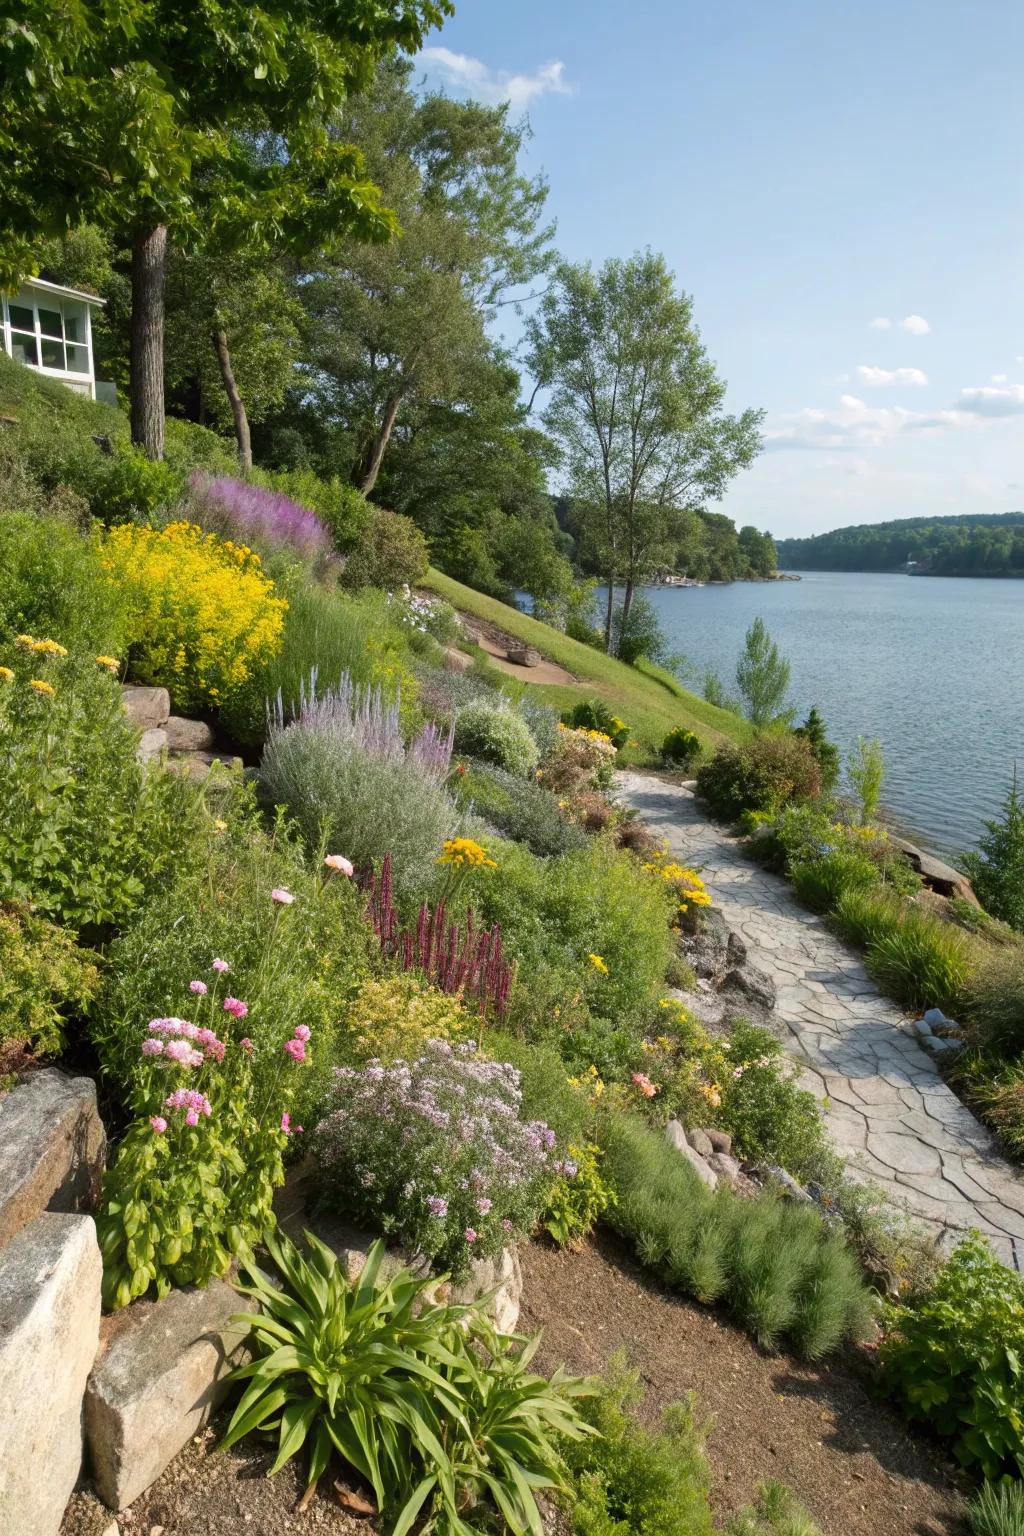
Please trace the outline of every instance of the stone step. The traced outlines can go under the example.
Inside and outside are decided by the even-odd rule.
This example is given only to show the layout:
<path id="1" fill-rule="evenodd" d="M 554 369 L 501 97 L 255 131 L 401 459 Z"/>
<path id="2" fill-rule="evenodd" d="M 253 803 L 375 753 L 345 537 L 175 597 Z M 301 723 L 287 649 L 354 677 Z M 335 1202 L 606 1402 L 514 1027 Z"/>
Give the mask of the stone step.
<path id="1" fill-rule="evenodd" d="M 82 1460 L 82 1397 L 97 1346 L 100 1319 L 102 1262 L 91 1217 L 47 1212 L 28 1224 L 0 1251 L 0 1530 L 7 1536 L 58 1536 L 65 1507 L 78 1479 Z"/>
<path id="2" fill-rule="evenodd" d="M 53 1067 L 34 1074 L 17 1084 L 0 1102 L 0 1248 L 44 1211 L 87 1212 L 94 1208 L 105 1166 L 106 1136 L 97 1110 L 95 1085 L 90 1078 L 71 1078 Z"/>
<path id="3" fill-rule="evenodd" d="M 144 731 L 162 727 L 170 716 L 170 697 L 167 688 L 130 685 L 124 685 L 122 689 L 122 702 L 126 713 L 131 721 Z"/>

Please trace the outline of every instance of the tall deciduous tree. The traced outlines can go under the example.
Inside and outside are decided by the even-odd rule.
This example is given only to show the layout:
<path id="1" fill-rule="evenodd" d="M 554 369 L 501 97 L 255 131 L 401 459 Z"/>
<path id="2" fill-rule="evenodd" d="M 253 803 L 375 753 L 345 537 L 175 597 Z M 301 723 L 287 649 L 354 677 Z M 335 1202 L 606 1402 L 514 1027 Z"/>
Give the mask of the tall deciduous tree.
<path id="1" fill-rule="evenodd" d="M 608 260 L 597 273 L 588 265 L 561 264 L 528 325 L 530 365 L 539 389 L 549 391 L 543 420 L 563 447 L 570 488 L 578 508 L 581 542 L 606 574 L 609 589 L 605 625 L 606 646 L 611 646 L 615 581 L 625 580 L 623 625 L 627 626 L 635 587 L 662 564 L 683 532 L 680 516 L 720 497 L 729 481 L 759 451 L 761 413 L 750 409 L 735 417 L 723 411 L 725 388 L 694 327 L 690 298 L 679 292 L 662 256 L 647 251 L 625 260 Z"/>
<path id="2" fill-rule="evenodd" d="M 336 133 L 360 148 L 369 172 L 401 223 L 402 239 L 375 247 L 352 240 L 339 241 L 328 260 L 302 284 L 312 362 L 311 380 L 322 414 L 350 441 L 350 479 L 366 494 L 373 490 L 396 431 L 426 405 L 462 399 L 490 349 L 483 326 L 495 306 L 544 267 L 549 233 L 539 223 L 547 187 L 520 174 L 517 161 L 526 130 L 509 122 L 507 106 L 489 107 L 433 95 L 418 99 L 409 89 L 410 65 L 394 59 L 379 66 L 372 90 L 349 101 L 337 119 Z"/>
<path id="3" fill-rule="evenodd" d="M 183 246 L 199 228 L 223 250 L 308 240 L 322 231 L 346 229 L 364 238 L 387 238 L 394 228 L 356 150 L 328 133 L 327 120 L 351 92 L 366 86 L 378 57 L 396 48 L 418 50 L 426 30 L 451 12 L 450 0 L 262 0 L 205 0 L 200 6 L 176 0 L 80 0 L 72 6 L 32 0 L 0 4 L 0 71 L 4 84 L 4 109 L 0 119 L 0 280 L 10 285 L 34 270 L 36 241 L 88 221 L 127 232 L 132 248 L 132 431 L 152 458 L 162 455 L 164 298 L 169 229 Z M 278 151 L 255 161 L 240 130 L 269 135 Z"/>

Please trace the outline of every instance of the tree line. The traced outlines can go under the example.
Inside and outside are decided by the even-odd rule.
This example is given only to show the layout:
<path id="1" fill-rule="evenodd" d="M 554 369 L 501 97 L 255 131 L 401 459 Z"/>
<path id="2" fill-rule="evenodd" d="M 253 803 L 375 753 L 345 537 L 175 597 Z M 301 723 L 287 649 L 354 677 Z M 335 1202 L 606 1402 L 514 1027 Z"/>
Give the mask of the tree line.
<path id="1" fill-rule="evenodd" d="M 772 539 L 710 510 L 760 448 L 760 411 L 727 412 L 725 388 L 665 258 L 649 251 L 594 267 L 560 259 L 545 211 L 547 184 L 520 167 L 527 130 L 507 109 L 417 90 L 411 57 L 451 10 L 447 0 L 360 0 L 341 8 L 301 3 L 219 4 L 185 16 L 172 0 L 87 0 L 70 11 L 21 2 L 19 25 L 0 32 L 6 104 L 0 134 L 6 169 L 0 188 L 0 283 L 9 289 L 32 273 L 97 291 L 108 301 L 95 335 L 98 366 L 129 397 L 133 440 L 150 458 L 161 458 L 166 410 L 235 436 L 242 475 L 254 468 L 311 470 L 410 516 L 426 534 L 434 560 L 451 574 L 487 592 L 524 586 L 553 613 L 568 611 L 584 572 L 623 588 L 626 622 L 636 587 L 666 568 L 707 580 L 772 573 Z M 497 340 L 495 320 L 506 306 L 525 315 L 517 351 Z M 611 604 L 603 630 L 611 645 Z"/>
<path id="2" fill-rule="evenodd" d="M 793 538 L 778 540 L 778 557 L 782 566 L 798 570 L 875 571 L 879 572 L 905 570 L 911 561 L 920 573 L 949 576 L 1024 577 L 1024 512 L 905 519 L 843 528 L 807 538 Z"/>

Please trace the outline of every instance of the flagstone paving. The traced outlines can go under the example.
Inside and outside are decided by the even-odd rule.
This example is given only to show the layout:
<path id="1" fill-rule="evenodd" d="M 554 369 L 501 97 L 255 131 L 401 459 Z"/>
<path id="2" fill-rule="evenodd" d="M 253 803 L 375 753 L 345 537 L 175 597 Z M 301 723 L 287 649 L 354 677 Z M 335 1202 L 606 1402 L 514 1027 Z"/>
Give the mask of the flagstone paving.
<path id="1" fill-rule="evenodd" d="M 990 1134 L 954 1095 L 913 1032 L 910 1019 L 877 990 L 858 956 L 794 899 L 785 880 L 751 862 L 735 839 L 704 817 L 689 789 L 635 773 L 620 773 L 617 780 L 620 795 L 687 865 L 698 867 L 718 907 L 747 943 L 749 958 L 772 976 L 777 986 L 776 1022 L 784 1030 L 788 1052 L 801 1067 L 804 1083 L 826 1101 L 826 1119 L 833 1138 L 854 1171 L 876 1183 L 920 1220 L 941 1231 L 945 1245 L 972 1227 L 984 1231 L 1003 1260 L 1020 1270 L 1024 1264 L 1024 1175 L 1001 1157 Z"/>

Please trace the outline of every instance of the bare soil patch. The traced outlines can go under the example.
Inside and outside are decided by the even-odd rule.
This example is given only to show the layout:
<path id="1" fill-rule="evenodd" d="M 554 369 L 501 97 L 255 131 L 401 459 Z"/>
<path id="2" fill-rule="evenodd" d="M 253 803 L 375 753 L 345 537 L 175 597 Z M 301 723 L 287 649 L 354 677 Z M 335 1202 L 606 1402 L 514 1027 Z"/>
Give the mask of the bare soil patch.
<path id="1" fill-rule="evenodd" d="M 625 1348 L 632 1366 L 641 1372 L 647 1395 L 640 1412 L 647 1423 L 656 1421 L 663 1407 L 693 1389 L 711 1426 L 707 1449 L 714 1483 L 712 1506 L 719 1520 L 752 1501 L 761 1482 L 774 1477 L 789 1486 L 809 1508 L 825 1536 L 964 1536 L 962 1491 L 968 1486 L 934 1443 L 912 1434 L 895 1410 L 873 1398 L 865 1381 L 866 1365 L 842 1358 L 814 1366 L 759 1350 L 751 1339 L 707 1309 L 668 1295 L 640 1268 L 615 1236 L 602 1234 L 576 1255 L 538 1243 L 522 1250 L 525 1294 L 520 1330 L 546 1332 L 539 1360 L 545 1370 L 561 1364 L 582 1375 L 600 1371 L 614 1351 Z"/>
<path id="2" fill-rule="evenodd" d="M 508 661 L 506 651 L 522 646 L 523 642 L 492 624 L 477 617 L 461 614 L 465 631 L 487 654 L 499 670 L 524 682 L 553 685 L 574 685 L 579 679 L 560 665 L 543 657 L 536 666 L 530 667 Z"/>

